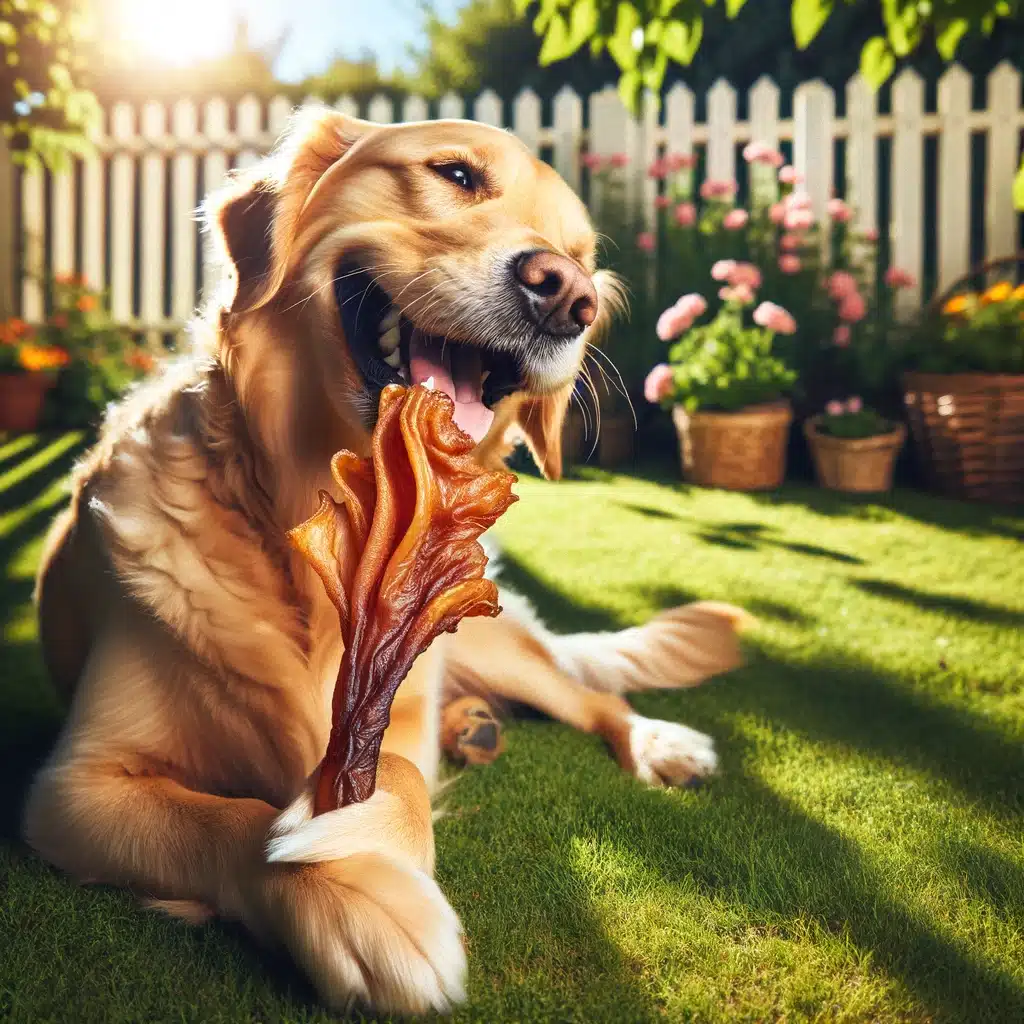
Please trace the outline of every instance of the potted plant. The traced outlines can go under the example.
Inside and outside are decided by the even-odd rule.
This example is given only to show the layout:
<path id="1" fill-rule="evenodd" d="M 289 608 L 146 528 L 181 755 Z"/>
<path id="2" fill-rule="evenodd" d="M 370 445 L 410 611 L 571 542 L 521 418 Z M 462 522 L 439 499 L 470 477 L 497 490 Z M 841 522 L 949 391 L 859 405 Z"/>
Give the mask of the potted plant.
<path id="1" fill-rule="evenodd" d="M 906 431 L 904 425 L 887 420 L 874 410 L 865 406 L 858 395 L 844 401 L 833 400 L 827 404 L 824 414 L 812 417 L 804 423 L 804 432 L 811 450 L 819 483 L 824 487 L 838 491 L 871 493 L 890 490 L 895 459 L 904 442 Z"/>
<path id="2" fill-rule="evenodd" d="M 33 328 L 18 318 L 12 318 L 0 325 L 0 431 L 29 432 L 38 429 L 47 392 L 54 386 L 57 371 L 68 363 L 68 353 L 61 347 L 39 343 Z"/>
<path id="3" fill-rule="evenodd" d="M 714 265 L 711 276 L 724 284 L 719 293 L 722 304 L 711 322 L 694 326 L 709 306 L 701 294 L 685 295 L 661 315 L 656 332 L 662 340 L 673 341 L 668 361 L 651 370 L 645 384 L 645 398 L 671 409 L 679 440 L 683 471 L 686 478 L 701 485 L 740 490 L 756 490 L 776 488 L 784 478 L 788 432 L 792 414 L 787 396 L 797 377 L 772 350 L 776 334 L 793 334 L 797 323 L 783 307 L 763 301 L 754 310 L 751 325 L 746 322 L 747 308 L 753 305 L 762 276 L 754 265 L 730 260 Z"/>
<path id="4" fill-rule="evenodd" d="M 942 492 L 955 497 L 1004 502 L 1024 501 L 1024 286 L 1000 280 L 977 292 L 961 282 L 935 302 L 912 329 L 905 345 L 904 400 L 917 455 L 929 480 Z M 1024 255 L 983 265 L 968 279 L 1016 272 Z"/>

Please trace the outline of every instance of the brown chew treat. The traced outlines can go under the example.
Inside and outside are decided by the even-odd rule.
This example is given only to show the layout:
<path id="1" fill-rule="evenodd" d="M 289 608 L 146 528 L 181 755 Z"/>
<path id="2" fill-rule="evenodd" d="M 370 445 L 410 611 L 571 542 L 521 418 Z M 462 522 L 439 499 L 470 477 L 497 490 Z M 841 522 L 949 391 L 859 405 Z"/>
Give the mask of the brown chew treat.
<path id="1" fill-rule="evenodd" d="M 408 389 L 392 385 L 382 391 L 369 460 L 344 451 L 335 455 L 330 469 L 343 497 L 341 504 L 321 490 L 321 504 L 314 516 L 288 533 L 289 540 L 318 573 L 339 615 L 344 651 L 333 695 L 332 729 L 314 794 L 314 815 L 368 799 L 374 792 L 380 746 L 396 690 L 417 658 L 441 632 L 454 630 L 465 615 L 498 615 L 497 587 L 482 577 L 487 559 L 478 539 L 517 498 L 510 492 L 515 476 L 504 471 L 486 472 L 470 457 L 475 443 L 452 422 L 453 402 L 444 393 L 419 386 Z"/>

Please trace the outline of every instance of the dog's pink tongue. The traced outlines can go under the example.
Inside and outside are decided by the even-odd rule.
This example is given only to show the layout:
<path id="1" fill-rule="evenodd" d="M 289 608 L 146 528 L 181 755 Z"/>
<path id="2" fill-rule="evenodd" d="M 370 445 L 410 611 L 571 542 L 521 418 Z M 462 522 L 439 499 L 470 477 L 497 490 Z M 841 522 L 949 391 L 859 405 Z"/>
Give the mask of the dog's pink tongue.
<path id="1" fill-rule="evenodd" d="M 447 394 L 455 402 L 454 421 L 459 428 L 479 443 L 485 436 L 493 419 L 493 412 L 485 407 L 482 401 L 482 374 L 480 353 L 466 346 L 446 346 L 438 339 L 415 332 L 410 343 L 410 371 L 412 385 L 423 384 L 433 377 L 433 386 Z"/>

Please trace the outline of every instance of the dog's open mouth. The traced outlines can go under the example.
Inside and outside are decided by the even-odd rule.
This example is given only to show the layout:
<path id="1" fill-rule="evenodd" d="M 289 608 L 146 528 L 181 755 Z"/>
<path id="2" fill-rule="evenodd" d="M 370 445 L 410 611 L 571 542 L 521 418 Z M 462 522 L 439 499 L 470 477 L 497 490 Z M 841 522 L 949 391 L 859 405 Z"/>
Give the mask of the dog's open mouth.
<path id="1" fill-rule="evenodd" d="M 505 396 L 525 387 L 521 363 L 512 353 L 496 351 L 486 343 L 469 338 L 430 334 L 414 324 L 365 270 L 349 265 L 339 266 L 335 280 L 335 295 L 346 340 L 375 408 L 379 392 L 388 384 L 426 384 L 444 392 L 455 402 L 454 420 L 459 427 L 477 442 L 483 439 L 493 420 L 493 406 Z"/>

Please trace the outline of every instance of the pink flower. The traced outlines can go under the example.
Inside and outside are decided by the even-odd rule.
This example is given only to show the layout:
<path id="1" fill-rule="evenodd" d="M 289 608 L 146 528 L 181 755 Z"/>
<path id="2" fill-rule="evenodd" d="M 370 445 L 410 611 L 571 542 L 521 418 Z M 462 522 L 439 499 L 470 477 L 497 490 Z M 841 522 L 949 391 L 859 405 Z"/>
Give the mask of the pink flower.
<path id="1" fill-rule="evenodd" d="M 811 210 L 813 207 L 813 201 L 808 193 L 795 191 L 784 200 L 787 210 Z"/>
<path id="2" fill-rule="evenodd" d="M 702 184 L 700 190 L 700 196 L 706 200 L 727 200 L 732 198 L 736 191 L 737 187 L 734 181 L 707 179 Z"/>
<path id="3" fill-rule="evenodd" d="M 785 213 L 783 223 L 786 230 L 790 232 L 806 231 L 813 227 L 814 223 L 814 218 L 813 214 L 810 210 L 795 208 L 797 209 L 788 209 Z"/>
<path id="4" fill-rule="evenodd" d="M 844 296 L 840 302 L 838 312 L 839 318 L 847 323 L 857 323 L 865 318 L 867 310 L 866 301 L 857 291 Z"/>
<path id="5" fill-rule="evenodd" d="M 719 297 L 724 301 L 728 303 L 733 302 L 743 305 L 749 305 L 755 300 L 755 294 L 752 288 L 748 284 L 741 283 L 734 286 L 723 287 L 719 292 Z"/>
<path id="6" fill-rule="evenodd" d="M 790 165 L 785 165 L 779 169 L 778 178 L 781 184 L 795 186 L 804 183 L 804 176 L 798 172 Z"/>
<path id="7" fill-rule="evenodd" d="M 836 327 L 833 336 L 833 342 L 837 347 L 844 348 L 849 346 L 851 338 L 851 332 L 850 327 L 846 324 L 841 324 Z"/>
<path id="8" fill-rule="evenodd" d="M 761 287 L 762 281 L 762 274 L 758 267 L 748 262 L 736 262 L 729 275 L 728 282 L 734 286 L 744 284 L 755 290 Z"/>
<path id="9" fill-rule="evenodd" d="M 842 199 L 834 198 L 827 203 L 827 211 L 829 216 L 834 222 L 841 223 L 847 223 L 852 219 L 853 213 L 852 209 Z"/>
<path id="10" fill-rule="evenodd" d="M 784 222 L 786 214 L 786 208 L 784 204 L 780 202 L 771 205 L 769 212 L 769 218 L 773 224 L 780 225 Z"/>
<path id="11" fill-rule="evenodd" d="M 856 414 L 863 410 L 863 400 L 858 396 L 851 396 L 846 403 L 846 410 L 852 414 Z"/>
<path id="12" fill-rule="evenodd" d="M 655 160 L 649 167 L 647 172 L 649 177 L 658 180 L 664 179 L 669 174 L 669 169 L 667 161 L 663 160 Z"/>
<path id="13" fill-rule="evenodd" d="M 837 302 L 843 300 L 846 296 L 858 292 L 858 285 L 854 276 L 846 271 L 840 270 L 835 272 L 828 278 L 827 287 L 830 298 Z"/>
<path id="14" fill-rule="evenodd" d="M 675 339 L 691 327 L 693 318 L 675 305 L 663 311 L 657 320 L 656 333 L 659 339 L 666 342 Z"/>
<path id="15" fill-rule="evenodd" d="M 716 261 L 711 268 L 711 277 L 717 281 L 729 281 L 737 265 L 737 261 L 730 259 Z"/>
<path id="16" fill-rule="evenodd" d="M 866 229 L 863 234 L 864 239 L 869 242 L 874 243 L 878 242 L 879 238 L 879 233 L 877 229 L 873 228 Z"/>
<path id="17" fill-rule="evenodd" d="M 779 258 L 778 265 L 779 269 L 785 274 L 790 275 L 799 273 L 802 268 L 802 263 L 799 257 L 792 254 L 786 253 Z"/>
<path id="18" fill-rule="evenodd" d="M 602 157 L 596 153 L 588 152 L 581 156 L 581 162 L 584 167 L 593 172 L 599 171 L 603 167 L 604 161 Z"/>
<path id="19" fill-rule="evenodd" d="M 843 403 L 837 400 L 832 400 L 827 403 L 825 410 L 829 416 L 837 417 L 843 415 L 844 411 L 844 407 Z"/>
<path id="20" fill-rule="evenodd" d="M 671 198 L 665 195 L 659 195 L 655 197 L 654 204 L 657 209 L 666 209 L 670 206 L 672 201 Z"/>
<path id="21" fill-rule="evenodd" d="M 886 270 L 885 277 L 885 282 L 890 288 L 895 289 L 910 288 L 915 286 L 917 282 L 915 277 L 907 271 L 894 266 Z"/>
<path id="22" fill-rule="evenodd" d="M 728 211 L 723 220 L 723 227 L 727 230 L 739 230 L 746 226 L 749 219 L 749 215 L 747 211 L 739 208 Z"/>
<path id="23" fill-rule="evenodd" d="M 804 245 L 804 241 L 802 237 L 796 234 L 787 233 L 782 236 L 779 243 L 781 249 L 790 252 L 798 250 Z"/>
<path id="24" fill-rule="evenodd" d="M 656 245 L 656 240 L 654 234 L 650 232 L 640 232 L 636 238 L 636 244 L 643 252 L 653 252 Z"/>
<path id="25" fill-rule="evenodd" d="M 625 168 L 629 163 L 629 157 L 626 153 L 620 152 L 611 155 L 609 162 L 613 168 Z"/>
<path id="26" fill-rule="evenodd" d="M 707 309 L 707 302 L 703 296 L 697 293 L 689 293 L 680 297 L 674 306 L 692 320 L 694 320 L 701 316 Z"/>
<path id="27" fill-rule="evenodd" d="M 658 364 L 650 371 L 645 380 L 644 387 L 644 394 L 647 401 L 656 404 L 671 395 L 674 389 L 674 376 L 672 368 L 666 364 Z"/>
<path id="28" fill-rule="evenodd" d="M 770 302 L 762 302 L 755 310 L 753 316 L 754 322 L 763 327 L 776 333 L 791 335 L 796 332 L 797 326 L 796 321 L 790 313 L 782 307 Z"/>
<path id="29" fill-rule="evenodd" d="M 668 169 L 672 172 L 677 172 L 681 170 L 692 170 L 697 165 L 697 158 L 692 154 L 668 154 L 665 158 Z"/>
<path id="30" fill-rule="evenodd" d="M 763 164 L 775 167 L 780 167 L 784 161 L 782 154 L 764 142 L 751 142 L 743 149 L 743 158 L 748 163 L 754 163 Z"/>
<path id="31" fill-rule="evenodd" d="M 675 210 L 675 218 L 680 227 L 692 227 L 697 222 L 697 211 L 695 205 L 691 202 L 683 202 L 678 205 Z"/>

